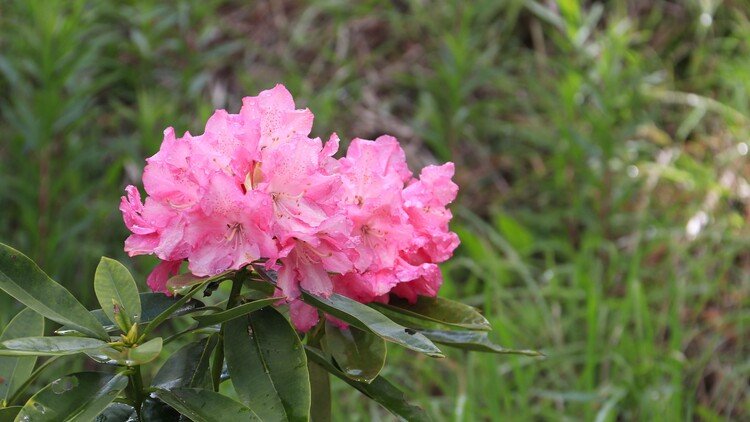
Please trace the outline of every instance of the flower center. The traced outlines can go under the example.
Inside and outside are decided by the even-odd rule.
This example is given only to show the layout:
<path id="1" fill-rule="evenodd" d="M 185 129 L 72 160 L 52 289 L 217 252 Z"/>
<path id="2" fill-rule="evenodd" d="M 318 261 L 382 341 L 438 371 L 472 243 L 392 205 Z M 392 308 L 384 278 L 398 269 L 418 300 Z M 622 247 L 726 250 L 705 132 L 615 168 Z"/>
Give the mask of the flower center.
<path id="1" fill-rule="evenodd" d="M 225 236 L 227 241 L 230 242 L 234 239 L 237 234 L 241 235 L 243 231 L 243 227 L 241 223 L 237 222 L 239 223 L 230 224 L 226 224 L 229 230 L 226 236 Z"/>
<path id="2" fill-rule="evenodd" d="M 246 192 L 255 189 L 262 180 L 261 162 L 255 162 L 253 166 L 252 165 L 252 170 L 247 173 L 244 181 L 243 186 Z"/>

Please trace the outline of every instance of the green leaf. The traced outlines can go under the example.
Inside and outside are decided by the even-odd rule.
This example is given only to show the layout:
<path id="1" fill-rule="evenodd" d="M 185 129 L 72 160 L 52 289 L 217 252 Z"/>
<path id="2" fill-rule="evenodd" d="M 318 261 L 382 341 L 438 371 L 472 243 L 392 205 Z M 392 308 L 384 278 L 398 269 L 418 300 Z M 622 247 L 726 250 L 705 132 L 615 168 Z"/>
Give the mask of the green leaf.
<path id="1" fill-rule="evenodd" d="M 0 243 L 0 288 L 30 308 L 47 318 L 64 325 L 68 325 L 86 335 L 104 340 L 109 340 L 108 335 L 101 325 L 69 291 L 59 284 L 51 279 L 30 259 L 18 251 L 6 245 Z"/>
<path id="2" fill-rule="evenodd" d="M 210 360 L 212 352 L 218 343 L 219 335 L 212 335 L 208 337 L 186 345 L 174 353 L 169 358 L 159 370 L 152 382 L 153 387 L 169 390 L 179 387 L 211 387 L 210 368 Z"/>
<path id="3" fill-rule="evenodd" d="M 36 357 L 12 357 L 0 356 L 0 405 L 7 402 L 10 397 L 15 393 L 19 386 L 23 384 L 33 371 L 36 361 Z M 13 318 L 0 336 L 0 342 L 27 336 L 42 336 L 44 333 L 44 318 L 33 310 L 26 308 L 19 313 Z"/>
<path id="4" fill-rule="evenodd" d="M 119 326 L 123 331 L 127 331 L 132 323 L 140 323 L 141 311 L 141 304 L 140 299 L 135 281 L 126 267 L 117 261 L 106 257 L 102 257 L 95 273 L 94 286 L 95 293 L 104 313 L 113 323 L 126 326 Z M 121 308 L 117 311 L 122 313 L 119 318 L 131 324 L 118 324 L 115 310 L 115 304 Z"/>
<path id="5" fill-rule="evenodd" d="M 349 378 L 362 382 L 369 383 L 378 376 L 385 363 L 386 357 L 386 345 L 384 340 L 370 332 L 364 331 L 352 326 L 343 330 L 330 323 L 326 323 L 325 330 L 325 339 L 322 344 L 326 352 L 332 356 L 342 370 Z"/>
<path id="6" fill-rule="evenodd" d="M 253 313 L 248 317 L 234 319 L 224 325 L 225 334 L 224 341 L 226 359 L 230 377 L 237 393 L 242 402 L 248 405 L 264 420 L 281 420 L 300 421 L 309 419 L 311 401 L 310 384 L 306 357 L 299 337 L 286 318 L 273 308 L 267 307 Z"/>
<path id="7" fill-rule="evenodd" d="M 10 397 L 7 404 L 15 404 L 19 402 L 21 397 L 25 394 L 26 390 L 33 384 L 34 384 L 44 371 L 46 370 L 59 359 L 63 356 L 55 356 L 47 359 L 35 369 L 17 389 L 13 396 Z"/>
<path id="8" fill-rule="evenodd" d="M 424 335 L 435 342 L 449 346 L 468 350 L 501 354 L 514 354 L 530 356 L 545 356 L 538 351 L 528 350 L 507 349 L 501 346 L 494 344 L 488 337 L 487 332 L 459 331 L 427 330 L 420 330 Z"/>
<path id="9" fill-rule="evenodd" d="M 312 398 L 311 407 L 311 422 L 328 422 L 332 420 L 330 379 L 329 372 L 319 365 L 310 361 L 308 364 L 308 370 L 310 378 Z"/>
<path id="10" fill-rule="evenodd" d="M 333 294 L 328 298 L 312 295 L 302 290 L 302 297 L 305 302 L 322 310 L 356 327 L 373 333 L 387 340 L 401 345 L 407 348 L 438 358 L 445 357 L 442 353 L 431 341 L 415 330 L 401 326 L 373 308 L 338 294 Z M 254 265 L 253 268 L 260 277 L 268 283 L 275 285 L 276 281 L 275 277 L 260 266 Z"/>
<path id="11" fill-rule="evenodd" d="M 83 421 L 92 420 L 108 406 L 127 385 L 127 377 L 121 374 L 113 375 L 94 372 L 84 372 L 66 376 L 57 380 L 46 386 L 30 398 L 18 415 L 17 419 L 38 422 Z"/>
<path id="12" fill-rule="evenodd" d="M 181 300 L 161 293 L 140 293 L 140 301 L 142 306 L 141 323 L 144 324 L 151 322 L 158 316 Z M 184 315 L 201 310 L 205 306 L 202 302 L 195 299 L 191 299 L 175 310 L 169 317 L 170 318 Z M 119 329 L 116 325 L 112 324 L 101 309 L 91 311 L 91 313 L 104 327 L 107 332 L 119 331 Z M 54 332 L 59 335 L 79 335 L 81 334 L 70 326 L 64 326 Z"/>
<path id="13" fill-rule="evenodd" d="M 240 403 L 212 390 L 192 388 L 177 388 L 170 390 L 158 389 L 155 394 L 162 400 L 177 410 L 183 415 L 196 422 L 252 421 L 258 421 L 262 420 L 249 408 Z"/>
<path id="14" fill-rule="evenodd" d="M 181 274 L 171 277 L 167 282 L 166 286 L 169 291 L 175 294 L 178 294 L 185 289 L 204 282 L 209 277 L 202 277 L 196 276 L 190 273 L 184 273 L 186 274 Z"/>
<path id="15" fill-rule="evenodd" d="M 163 345 L 163 338 L 157 337 L 135 347 L 124 349 L 128 351 L 126 364 L 129 366 L 140 365 L 150 362 L 157 358 L 161 352 Z"/>
<path id="16" fill-rule="evenodd" d="M 332 420 L 330 375 L 328 371 L 313 361 L 308 360 L 308 371 L 310 378 L 312 400 L 311 401 L 311 422 L 329 422 Z M 307 344 L 316 347 L 320 347 L 321 340 L 324 335 L 324 321 L 308 334 Z"/>
<path id="17" fill-rule="evenodd" d="M 0 356 L 49 356 L 66 355 L 96 350 L 107 346 L 106 342 L 96 339 L 76 337 L 24 337 L 0 342 Z"/>
<path id="18" fill-rule="evenodd" d="M 410 304 L 407 300 L 395 298 L 392 298 L 388 304 L 373 303 L 371 306 L 385 311 L 391 316 L 391 312 L 405 315 L 409 317 L 429 321 L 442 325 L 473 330 L 490 331 L 491 326 L 485 317 L 480 314 L 475 308 L 455 301 L 439 297 L 429 297 L 419 296 L 415 304 Z"/>
<path id="19" fill-rule="evenodd" d="M 381 313 L 370 307 L 338 294 L 333 294 L 328 298 L 311 295 L 303 291 L 303 298 L 307 303 L 320 309 L 358 328 L 369 331 L 387 340 L 432 357 L 444 357 L 441 351 L 428 339 L 417 331 L 402 326 L 394 322 Z"/>
<path id="20" fill-rule="evenodd" d="M 88 356 L 97 361 L 102 363 L 123 365 L 128 366 L 142 365 L 156 359 L 160 355 L 163 345 L 163 338 L 157 337 L 135 347 L 126 347 L 121 350 L 117 350 L 110 347 L 105 347 L 91 352 L 87 352 Z"/>
<path id="21" fill-rule="evenodd" d="M 154 396 L 154 398 L 150 395 L 144 399 L 141 410 L 142 421 L 147 422 L 165 422 L 180 421 L 180 413 L 173 408 Z M 135 420 L 127 422 L 138 422 L 136 418 Z"/>
<path id="22" fill-rule="evenodd" d="M 143 332 L 142 336 L 146 336 L 165 321 L 170 318 L 186 305 L 186 303 L 199 291 L 206 285 L 205 281 L 204 283 L 196 286 L 179 299 L 174 302 L 151 320 Z"/>
<path id="23" fill-rule="evenodd" d="M 423 409 L 408 402 L 402 391 L 392 384 L 382 376 L 376 378 L 369 384 L 352 380 L 342 372 L 319 350 L 311 347 L 306 347 L 305 350 L 310 361 L 316 363 L 332 374 L 344 381 L 368 397 L 380 404 L 390 412 L 396 416 L 404 419 L 408 421 L 429 421 L 430 419 Z"/>
<path id="24" fill-rule="evenodd" d="M 180 274 L 170 278 L 167 282 L 166 286 L 169 291 L 175 294 L 182 294 L 187 289 L 193 286 L 204 283 L 218 281 L 230 278 L 235 271 L 225 271 L 225 272 L 209 277 L 202 277 L 196 276 L 190 273 Z"/>
<path id="25" fill-rule="evenodd" d="M 18 414 L 22 408 L 21 406 L 11 406 L 13 407 L 0 408 L 0 422 L 14 422 Z"/>
<path id="26" fill-rule="evenodd" d="M 135 409 L 130 405 L 123 403 L 112 403 L 106 407 L 98 417 L 94 420 L 97 422 L 122 422 L 135 421 L 136 419 Z"/>
<path id="27" fill-rule="evenodd" d="M 248 314 L 254 311 L 269 305 L 284 298 L 282 297 L 272 297 L 253 301 L 227 310 L 207 315 L 193 316 L 193 318 L 199 322 L 196 328 L 201 328 L 223 323 Z"/>
<path id="28" fill-rule="evenodd" d="M 97 320 L 108 333 L 120 330 L 117 326 L 112 323 L 106 315 L 101 309 L 91 310 L 90 312 L 93 317 Z M 62 336 L 85 336 L 84 334 L 69 326 L 65 325 L 55 330 L 54 334 Z"/>
<path id="29" fill-rule="evenodd" d="M 152 321 L 171 307 L 180 302 L 182 298 L 170 297 L 160 293 L 140 293 L 140 299 L 142 307 L 141 323 L 147 323 Z M 185 315 L 199 310 L 206 305 L 197 299 L 190 299 L 180 304 L 169 317 L 175 317 Z"/>

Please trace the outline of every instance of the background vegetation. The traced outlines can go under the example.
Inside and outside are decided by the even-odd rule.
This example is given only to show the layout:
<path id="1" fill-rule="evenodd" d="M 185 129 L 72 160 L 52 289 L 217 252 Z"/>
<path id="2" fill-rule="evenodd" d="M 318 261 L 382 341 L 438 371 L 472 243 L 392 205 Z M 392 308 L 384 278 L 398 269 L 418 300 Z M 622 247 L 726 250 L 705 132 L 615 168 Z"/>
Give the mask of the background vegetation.
<path id="1" fill-rule="evenodd" d="M 414 168 L 434 161 L 455 160 L 461 189 L 454 227 L 464 242 L 452 262 L 444 266 L 446 282 L 441 294 L 479 306 L 500 333 L 495 340 L 507 346 L 542 349 L 547 359 L 456 353 L 438 362 L 393 350 L 385 373 L 417 397 L 437 420 L 739 420 L 750 417 L 750 271 L 748 138 L 750 123 L 750 3 L 741 0 L 629 1 L 599 2 L 510 0 L 446 1 L 406 0 L 349 2 L 341 0 L 297 1 L 181 0 L 167 1 L 5 0 L 0 7 L 0 240 L 31 255 L 48 273 L 93 305 L 92 273 L 101 254 L 121 259 L 143 277 L 155 262 L 149 258 L 128 259 L 121 250 L 126 232 L 117 208 L 124 185 L 138 182 L 145 158 L 157 150 L 165 126 L 198 133 L 215 107 L 238 111 L 241 97 L 282 82 L 316 115 L 314 134 L 324 136 L 336 129 L 343 139 L 391 133 L 403 142 Z M 334 383 L 338 420 L 389 419 L 383 411 Z M 0 299 L 0 328 L 17 309 L 6 296 Z"/>

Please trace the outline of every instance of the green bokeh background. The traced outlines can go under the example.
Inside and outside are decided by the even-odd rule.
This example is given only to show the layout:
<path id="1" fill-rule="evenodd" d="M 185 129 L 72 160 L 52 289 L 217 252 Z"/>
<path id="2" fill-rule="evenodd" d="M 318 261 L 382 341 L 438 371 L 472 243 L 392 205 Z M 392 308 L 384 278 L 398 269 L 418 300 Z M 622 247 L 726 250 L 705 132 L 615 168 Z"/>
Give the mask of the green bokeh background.
<path id="1" fill-rule="evenodd" d="M 478 306 L 496 327 L 494 340 L 509 347 L 542 349 L 546 360 L 451 352 L 448 359 L 434 360 L 392 348 L 385 372 L 438 420 L 740 420 L 750 418 L 750 282 L 748 153 L 750 126 L 750 3 L 744 0 L 626 1 L 445 0 L 295 1 L 183 0 L 157 1 L 5 0 L 0 3 L 0 241 L 22 250 L 84 302 L 93 305 L 92 273 L 101 254 L 116 258 L 132 268 L 141 284 L 155 260 L 145 257 L 130 259 L 121 251 L 126 232 L 117 209 L 125 184 L 138 184 L 145 158 L 158 149 L 165 126 L 198 134 L 215 108 L 237 112 L 243 97 L 284 82 L 301 105 L 315 112 L 314 135 L 373 138 L 387 132 L 401 139 L 413 169 L 435 162 L 455 161 L 461 193 L 452 210 L 462 243 L 453 260 L 443 266 L 446 282 L 440 294 Z M 390 420 L 388 413 L 336 382 L 334 410 L 337 420 Z M 4 295 L 0 299 L 0 329 L 19 308 Z"/>

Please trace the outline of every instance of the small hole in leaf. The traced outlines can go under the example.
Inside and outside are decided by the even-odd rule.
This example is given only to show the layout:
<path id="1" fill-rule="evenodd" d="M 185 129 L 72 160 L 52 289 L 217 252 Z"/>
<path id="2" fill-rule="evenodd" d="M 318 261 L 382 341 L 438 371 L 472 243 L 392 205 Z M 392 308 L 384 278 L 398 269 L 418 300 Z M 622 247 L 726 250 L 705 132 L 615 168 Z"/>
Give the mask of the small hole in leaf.
<path id="1" fill-rule="evenodd" d="M 405 328 L 404 332 L 410 335 L 412 335 L 416 334 L 416 331 L 412 329 L 408 328 Z"/>

